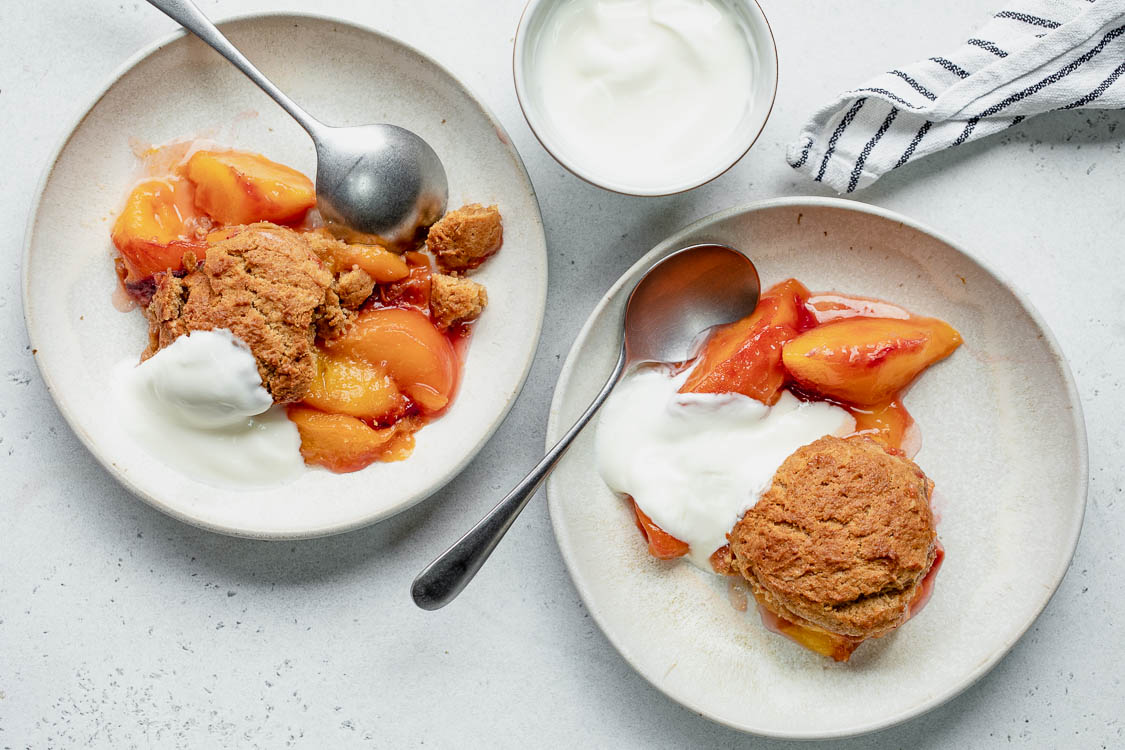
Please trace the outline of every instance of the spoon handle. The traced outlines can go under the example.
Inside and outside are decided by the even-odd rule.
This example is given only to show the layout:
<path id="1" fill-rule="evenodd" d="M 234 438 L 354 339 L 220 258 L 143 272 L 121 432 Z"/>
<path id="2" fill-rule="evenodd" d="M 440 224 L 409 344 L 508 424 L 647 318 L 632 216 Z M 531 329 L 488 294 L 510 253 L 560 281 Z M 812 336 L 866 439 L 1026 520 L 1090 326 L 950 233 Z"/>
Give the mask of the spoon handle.
<path id="1" fill-rule="evenodd" d="M 315 132 L 324 128 L 322 124 L 302 109 L 268 79 L 225 37 L 191 0 L 147 0 L 150 4 L 163 12 L 210 46 L 234 65 L 292 116 L 309 134 L 315 136 Z"/>
<path id="2" fill-rule="evenodd" d="M 429 564 L 414 580 L 411 591 L 414 602 L 423 609 L 436 610 L 451 602 L 473 578 L 573 441 L 602 405 L 623 374 L 626 361 L 623 347 L 613 372 L 593 401 L 568 431 L 519 484 L 467 533 Z"/>

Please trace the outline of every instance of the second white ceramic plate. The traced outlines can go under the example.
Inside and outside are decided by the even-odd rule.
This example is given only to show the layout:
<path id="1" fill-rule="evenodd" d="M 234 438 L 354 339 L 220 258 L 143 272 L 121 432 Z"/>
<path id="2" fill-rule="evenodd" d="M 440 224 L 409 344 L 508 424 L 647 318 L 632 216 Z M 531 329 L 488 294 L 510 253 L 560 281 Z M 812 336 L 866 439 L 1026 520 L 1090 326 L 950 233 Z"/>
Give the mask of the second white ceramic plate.
<path id="1" fill-rule="evenodd" d="M 1084 511 L 1087 480 L 1086 437 L 1080 406 L 1069 370 L 1051 336 L 1030 306 L 997 276 L 951 242 L 902 217 L 863 204 L 831 199 L 785 199 L 719 213 L 679 232 L 638 261 L 607 294 L 578 337 L 563 368 L 552 405 L 547 444 L 552 445 L 596 395 L 616 362 L 624 303 L 634 284 L 657 259 L 685 245 L 715 241 L 739 248 L 755 261 L 765 287 L 793 275 L 814 290 L 834 290 L 887 299 L 920 314 L 946 319 L 962 332 L 965 343 L 953 356 L 922 375 L 905 400 L 922 431 L 923 447 L 916 460 L 936 483 L 935 507 L 946 557 L 931 601 L 922 613 L 891 636 L 864 644 L 847 664 L 836 664 L 764 629 L 752 603 L 746 612 L 733 607 L 728 581 L 679 561 L 661 562 L 648 555 L 626 504 L 603 484 L 596 469 L 593 429 L 586 429 L 547 483 L 551 518 L 564 559 L 587 608 L 625 659 L 662 692 L 693 710 L 742 731 L 789 738 L 839 737 L 875 730 L 917 715 L 958 693 L 993 666 L 1032 623 L 1059 584 L 1074 551 Z"/>
<path id="2" fill-rule="evenodd" d="M 111 368 L 119 360 L 138 357 L 147 339 L 141 312 L 119 313 L 110 300 L 116 283 L 109 234 L 114 214 L 138 173 L 132 148 L 199 136 L 264 155 L 313 175 L 316 159 L 309 137 L 264 94 L 197 38 L 177 35 L 141 53 L 116 76 L 68 135 L 46 176 L 29 228 L 24 268 L 25 313 L 36 360 L 59 409 L 91 452 L 126 486 L 156 507 L 191 523 L 230 534 L 280 538 L 315 536 L 351 529 L 398 512 L 442 487 L 473 457 L 503 419 L 520 390 L 536 350 L 546 299 L 546 245 L 537 201 L 521 161 L 501 126 L 454 76 L 424 55 L 386 36 L 336 20 L 296 15 L 270 15 L 225 22 L 220 27 L 272 80 L 315 115 L 336 126 L 388 121 L 414 130 L 436 149 L 449 175 L 451 208 L 466 202 L 497 203 L 504 217 L 504 248 L 473 277 L 487 285 L 490 305 L 474 330 L 458 398 L 447 413 L 418 433 L 416 449 L 410 459 L 340 476 L 314 468 L 293 483 L 270 490 L 242 491 L 214 489 L 155 460 L 120 430 L 109 394 Z"/>

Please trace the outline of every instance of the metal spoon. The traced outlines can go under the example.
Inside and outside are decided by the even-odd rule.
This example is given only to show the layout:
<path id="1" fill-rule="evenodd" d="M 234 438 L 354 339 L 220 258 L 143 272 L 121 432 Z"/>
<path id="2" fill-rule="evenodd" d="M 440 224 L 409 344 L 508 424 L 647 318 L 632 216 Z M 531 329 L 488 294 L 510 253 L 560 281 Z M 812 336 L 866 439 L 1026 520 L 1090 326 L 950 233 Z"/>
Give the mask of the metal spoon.
<path id="1" fill-rule="evenodd" d="M 153 5 L 212 47 L 268 94 L 306 130 L 313 140 L 317 156 L 316 194 L 318 207 L 325 220 L 341 224 L 357 232 L 374 235 L 396 247 L 409 247 L 419 230 L 432 224 L 444 213 L 448 191 L 445 171 L 436 153 L 422 138 L 396 125 L 381 124 L 346 127 L 329 127 L 306 113 L 254 67 L 190 0 L 147 0 Z"/>
<path id="2" fill-rule="evenodd" d="M 760 293 L 759 277 L 753 263 L 740 252 L 724 245 L 702 244 L 681 249 L 656 263 L 634 287 L 625 307 L 622 349 L 614 370 L 598 395 L 576 422 L 530 473 L 469 532 L 440 555 L 415 578 L 411 590 L 414 602 L 423 609 L 434 610 L 450 603 L 472 579 L 572 442 L 599 409 L 629 366 L 646 362 L 684 362 L 692 356 L 701 334 L 711 327 L 743 318 L 755 309 Z"/>

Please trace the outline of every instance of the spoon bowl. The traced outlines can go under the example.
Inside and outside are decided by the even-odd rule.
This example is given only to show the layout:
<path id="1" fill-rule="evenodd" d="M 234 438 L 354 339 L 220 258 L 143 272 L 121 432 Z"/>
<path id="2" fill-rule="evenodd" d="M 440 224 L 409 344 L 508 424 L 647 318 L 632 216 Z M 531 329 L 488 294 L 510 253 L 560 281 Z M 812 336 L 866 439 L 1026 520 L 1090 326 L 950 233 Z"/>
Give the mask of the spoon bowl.
<path id="1" fill-rule="evenodd" d="M 444 213 L 448 192 L 446 175 L 439 157 L 429 144 L 411 131 L 388 123 L 341 128 L 323 126 L 312 131 L 317 154 L 316 188 L 318 210 L 327 221 L 341 224 L 359 233 L 377 235 L 386 243 L 398 247 L 409 248 L 418 230 L 431 225 Z"/>
<path id="2" fill-rule="evenodd" d="M 374 235 L 378 240 L 399 250 L 410 250 L 420 232 L 435 222 L 445 211 L 448 191 L 446 174 L 437 154 L 422 138 L 403 128 L 389 124 L 331 127 L 312 117 L 269 80 L 225 37 L 191 0 L 147 0 L 153 5 L 218 52 L 258 86 L 302 126 L 314 141 L 317 157 L 316 191 L 318 208 L 325 219 L 363 235 Z"/>
<path id="3" fill-rule="evenodd" d="M 755 266 L 745 255 L 724 245 L 704 244 L 688 247 L 667 256 L 652 267 L 636 285 L 627 302 L 624 320 L 624 346 L 627 365 L 643 362 L 684 362 L 693 356 L 703 334 L 714 326 L 744 317 L 756 306 L 760 293 L 760 282 Z"/>
<path id="4" fill-rule="evenodd" d="M 689 359 L 706 331 L 749 315 L 757 304 L 760 292 L 759 276 L 752 262 L 742 253 L 725 245 L 703 244 L 683 248 L 657 262 L 634 287 L 624 312 L 622 345 L 617 364 L 603 388 L 573 426 L 520 483 L 475 526 L 428 565 L 414 580 L 411 591 L 414 602 L 423 609 L 435 610 L 451 602 L 471 580 L 577 436 L 602 405 L 630 365 L 646 362 L 683 362 Z"/>

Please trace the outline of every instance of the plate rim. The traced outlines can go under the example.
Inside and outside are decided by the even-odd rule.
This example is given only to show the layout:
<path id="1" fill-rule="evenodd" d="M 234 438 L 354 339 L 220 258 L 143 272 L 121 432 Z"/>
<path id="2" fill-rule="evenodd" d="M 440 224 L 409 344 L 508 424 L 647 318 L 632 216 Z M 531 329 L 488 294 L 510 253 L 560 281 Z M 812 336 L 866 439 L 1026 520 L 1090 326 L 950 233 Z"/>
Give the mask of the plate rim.
<path id="1" fill-rule="evenodd" d="M 540 347 L 547 300 L 536 312 L 534 323 L 534 346 L 530 348 L 519 379 L 511 397 L 482 437 L 458 463 L 450 468 L 439 484 L 391 506 L 346 522 L 324 525 L 301 531 L 258 531 L 242 527 L 226 526 L 196 517 L 168 504 L 149 494 L 120 472 L 110 458 L 101 454 L 92 438 L 76 421 L 69 407 L 60 402 L 56 385 L 41 364 L 38 356 L 29 291 L 31 284 L 29 269 L 36 224 L 46 188 L 57 166 L 60 156 L 92 111 L 124 76 L 157 52 L 192 34 L 181 27 L 143 46 L 110 72 L 90 96 L 81 100 L 49 155 L 36 184 L 24 229 L 20 260 L 20 291 L 23 322 L 37 370 L 53 403 L 74 435 L 112 478 L 139 500 L 161 512 L 193 527 L 235 538 L 284 541 L 319 538 L 348 532 L 374 524 L 405 511 L 431 497 L 459 475 L 491 439 L 521 395 Z M 390 43 L 421 58 L 447 76 L 463 90 L 496 130 L 513 157 L 536 209 L 533 218 L 546 250 L 546 237 L 539 198 L 522 157 L 505 127 L 476 91 L 445 65 L 412 44 L 369 25 L 330 14 L 295 10 L 291 11 L 248 11 L 211 20 L 221 30 L 233 23 L 290 19 L 333 23 L 374 36 L 382 43 Z M 542 287 L 549 290 L 549 262 L 544 262 L 542 273 Z"/>
<path id="2" fill-rule="evenodd" d="M 749 734 L 781 739 L 802 740 L 839 739 L 867 734 L 899 724 L 928 712 L 956 697 L 977 682 L 1003 659 L 1036 621 L 1054 596 L 1071 565 L 1083 525 L 1088 500 L 1089 472 L 1088 438 L 1081 401 L 1073 374 L 1053 332 L 1023 291 L 992 265 L 947 235 L 893 210 L 849 199 L 814 196 L 789 196 L 745 203 L 715 212 L 693 222 L 668 236 L 635 261 L 609 288 L 589 315 L 573 342 L 561 369 L 552 397 L 545 441 L 549 451 L 568 425 L 559 425 L 562 393 L 567 390 L 576 368 L 578 350 L 584 345 L 597 320 L 634 273 L 672 251 L 690 235 L 728 218 L 775 208 L 834 208 L 878 217 L 899 223 L 944 243 L 979 266 L 1010 292 L 1042 334 L 1050 353 L 1060 366 L 1077 441 L 1078 467 L 1081 479 L 1077 486 L 1066 560 L 1053 575 L 1051 585 L 1019 632 L 950 688 L 896 714 L 841 730 L 799 731 L 762 730 L 718 716 L 707 708 L 675 696 L 635 665 L 627 646 L 619 642 L 607 629 L 585 583 L 576 573 L 576 563 L 560 529 L 561 501 L 555 501 L 557 483 L 550 477 L 546 484 L 548 510 L 553 534 L 571 580 L 583 604 L 606 638 L 633 670 L 669 699 L 721 725 Z"/>

